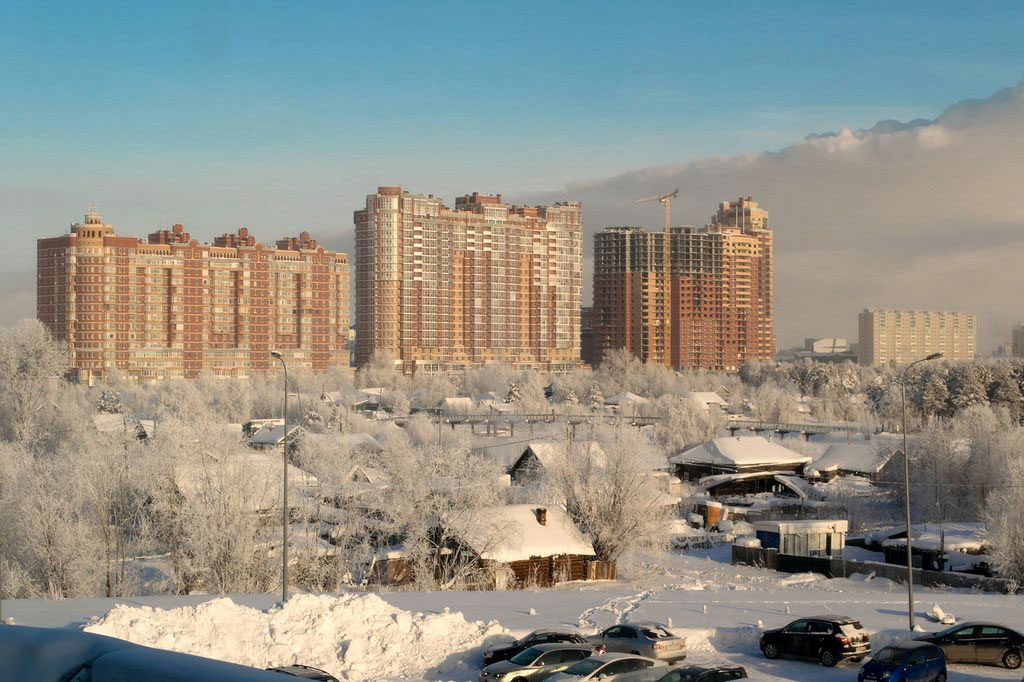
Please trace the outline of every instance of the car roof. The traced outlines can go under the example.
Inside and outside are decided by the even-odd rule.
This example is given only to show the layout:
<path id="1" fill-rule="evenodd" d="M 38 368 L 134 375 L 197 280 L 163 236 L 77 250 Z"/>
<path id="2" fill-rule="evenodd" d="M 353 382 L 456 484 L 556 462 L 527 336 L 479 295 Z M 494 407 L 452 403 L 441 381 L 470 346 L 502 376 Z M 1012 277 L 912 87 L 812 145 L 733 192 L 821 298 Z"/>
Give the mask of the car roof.
<path id="1" fill-rule="evenodd" d="M 832 615 L 824 615 L 810 616 L 799 619 L 800 620 L 819 620 L 842 624 L 858 622 L 860 621 L 858 619 L 847 616 L 830 614 Z"/>
<path id="2" fill-rule="evenodd" d="M 908 650 L 930 647 L 931 648 L 936 647 L 936 645 L 930 642 L 914 640 L 902 640 L 900 642 L 888 645 L 893 648 Z"/>
<path id="3" fill-rule="evenodd" d="M 565 634 L 579 634 L 579 630 L 568 626 L 551 626 L 549 627 L 544 627 L 536 629 L 530 632 L 528 636 L 540 634 L 552 633 Z"/>
<path id="4" fill-rule="evenodd" d="M 593 650 L 593 646 L 587 644 L 569 643 L 543 643 L 541 644 L 533 645 L 528 648 L 533 649 L 537 649 L 542 651 L 559 650 L 569 649 L 590 651 Z"/>
<path id="5" fill-rule="evenodd" d="M 1012 628 L 1002 624 L 983 621 L 968 621 L 955 624 L 962 627 L 972 626 L 997 627 L 1007 630 L 1016 631 Z"/>
<path id="6" fill-rule="evenodd" d="M 637 627 L 651 627 L 666 628 L 667 626 L 662 623 L 654 621 L 631 621 L 627 622 L 619 623 L 619 625 L 627 625 Z"/>

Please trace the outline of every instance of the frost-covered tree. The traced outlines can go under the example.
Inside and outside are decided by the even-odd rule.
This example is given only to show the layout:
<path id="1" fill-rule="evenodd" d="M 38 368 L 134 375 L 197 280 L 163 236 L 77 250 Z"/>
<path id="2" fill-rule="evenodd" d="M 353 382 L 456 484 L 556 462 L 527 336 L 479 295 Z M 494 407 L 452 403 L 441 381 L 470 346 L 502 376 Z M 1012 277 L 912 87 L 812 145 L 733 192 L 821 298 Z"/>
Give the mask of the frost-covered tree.
<path id="1" fill-rule="evenodd" d="M 1024 584 L 1024 462 L 1018 457 L 1008 463 L 1001 479 L 1000 487 L 993 489 L 986 500 L 983 518 L 986 526 L 989 560 L 992 567 L 1000 577 L 1011 581 L 1018 586 Z"/>
<path id="2" fill-rule="evenodd" d="M 636 453 L 651 446 L 631 430 L 595 432 L 590 440 L 576 442 L 563 462 L 548 473 L 551 484 L 559 493 L 569 516 L 582 531 L 590 536 L 598 559 L 604 561 L 617 561 L 625 551 L 647 544 L 661 544 L 665 541 L 672 508 L 664 506 L 664 496 L 648 475 L 636 466 Z M 594 447 L 595 442 L 600 445 L 600 451 Z"/>
<path id="3" fill-rule="evenodd" d="M 949 412 L 954 413 L 974 405 L 983 405 L 988 403 L 987 387 L 979 366 L 972 363 L 961 363 L 951 367 L 947 376 L 947 385 L 949 393 Z"/>
<path id="4" fill-rule="evenodd" d="M 118 414 L 128 411 L 121 400 L 119 392 L 110 388 L 104 388 L 101 392 L 97 402 L 97 409 L 98 413 Z"/>
<path id="5" fill-rule="evenodd" d="M 55 408 L 56 398 L 67 369 L 67 352 L 63 345 L 54 340 L 42 323 L 37 320 L 22 320 L 11 328 L 0 328 L 0 395 L 4 396 L 0 404 L 0 427 L 4 438 L 22 442 L 30 442 L 39 436 L 40 426 L 51 418 Z"/>
<path id="6" fill-rule="evenodd" d="M 653 403 L 653 411 L 660 419 L 655 426 L 655 440 L 666 453 L 675 453 L 690 445 L 708 440 L 717 435 L 719 424 L 717 419 L 705 407 L 689 397 L 680 398 L 669 395 L 664 395 Z"/>
<path id="7" fill-rule="evenodd" d="M 519 381 L 513 377 L 509 381 L 504 402 L 510 404 L 519 404 L 522 399 L 521 391 Z"/>
<path id="8" fill-rule="evenodd" d="M 597 410 L 602 409 L 605 403 L 605 398 L 598 383 L 592 383 L 587 389 L 585 397 L 585 403 L 593 410 Z"/>

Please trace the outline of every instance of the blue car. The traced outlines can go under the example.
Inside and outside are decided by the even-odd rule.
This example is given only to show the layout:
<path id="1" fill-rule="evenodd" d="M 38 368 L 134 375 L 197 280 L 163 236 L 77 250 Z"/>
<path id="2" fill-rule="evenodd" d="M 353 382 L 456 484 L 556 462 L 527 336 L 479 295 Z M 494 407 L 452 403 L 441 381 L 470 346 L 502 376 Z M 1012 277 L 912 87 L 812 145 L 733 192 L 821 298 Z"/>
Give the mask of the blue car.
<path id="1" fill-rule="evenodd" d="M 858 682 L 908 682 L 912 681 L 933 682 L 946 682 L 947 676 L 945 656 L 941 648 L 931 643 L 914 641 L 906 641 L 899 644 L 885 647 L 879 651 L 863 666 L 858 675 Z"/>

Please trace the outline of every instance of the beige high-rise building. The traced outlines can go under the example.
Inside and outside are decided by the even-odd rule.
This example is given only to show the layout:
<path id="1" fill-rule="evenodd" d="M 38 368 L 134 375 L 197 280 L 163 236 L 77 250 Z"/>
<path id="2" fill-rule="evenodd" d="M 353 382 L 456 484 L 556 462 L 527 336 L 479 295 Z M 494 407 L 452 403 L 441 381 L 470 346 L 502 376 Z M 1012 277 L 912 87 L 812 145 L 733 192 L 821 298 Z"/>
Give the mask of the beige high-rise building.
<path id="1" fill-rule="evenodd" d="M 453 210 L 433 195 L 413 194 L 392 185 L 367 196 L 365 208 L 354 213 L 356 240 L 356 366 L 364 365 L 376 351 L 390 351 L 404 371 L 441 371 L 497 362 L 558 372 L 571 370 L 580 364 L 580 310 L 582 279 L 581 231 L 583 210 L 577 201 L 530 208 L 505 204 L 499 195 L 470 194 L 457 198 Z"/>
<path id="2" fill-rule="evenodd" d="M 238 376 L 272 368 L 271 348 L 282 353 L 291 368 L 305 367 L 316 370 L 335 365 L 348 366 L 348 255 L 329 251 L 306 233 L 278 240 L 274 246 L 263 246 L 245 227 L 215 239 L 213 244 L 200 244 L 179 224 L 150 234 L 147 240 L 118 234 L 94 209 L 62 236 L 37 240 L 37 315 L 57 339 L 67 344 L 70 364 L 81 381 L 88 383 L 115 370 L 138 380 L 196 377 L 201 372 Z"/>
<path id="3" fill-rule="evenodd" d="M 1012 343 L 1011 345 L 1013 358 L 1024 358 L 1024 325 L 1017 325 L 1012 330 Z"/>
<path id="4" fill-rule="evenodd" d="M 904 364 L 923 358 L 933 353 L 942 353 L 944 359 L 951 361 L 973 360 L 976 355 L 976 336 L 977 324 L 975 315 L 965 313 L 903 310 L 866 309 L 859 314 L 859 359 L 862 364 L 877 365 L 889 363 Z"/>

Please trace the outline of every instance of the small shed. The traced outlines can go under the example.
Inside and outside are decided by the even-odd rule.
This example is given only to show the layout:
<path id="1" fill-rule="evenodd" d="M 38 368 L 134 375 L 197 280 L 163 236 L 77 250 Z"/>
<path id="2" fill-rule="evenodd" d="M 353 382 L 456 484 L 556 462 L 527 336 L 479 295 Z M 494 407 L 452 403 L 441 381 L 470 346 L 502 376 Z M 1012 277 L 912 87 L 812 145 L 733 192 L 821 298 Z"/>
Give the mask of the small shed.
<path id="1" fill-rule="evenodd" d="M 282 422 L 278 424 L 265 424 L 250 437 L 249 444 L 256 449 L 264 449 L 278 447 L 285 441 L 285 426 Z M 287 428 L 288 439 L 291 447 L 291 444 L 299 433 L 303 431 L 301 427 L 295 424 L 289 424 Z"/>
<path id="2" fill-rule="evenodd" d="M 711 475 L 756 472 L 776 472 L 802 474 L 804 467 L 813 459 L 758 436 L 734 436 L 716 438 L 705 443 L 676 454 L 668 458 L 682 481 L 695 481 Z"/>
<path id="3" fill-rule="evenodd" d="M 814 557 L 841 557 L 848 529 L 848 522 L 844 520 L 792 520 L 790 521 L 758 521 L 753 524 L 755 535 L 763 548 L 772 548 L 778 550 L 780 554 Z"/>

